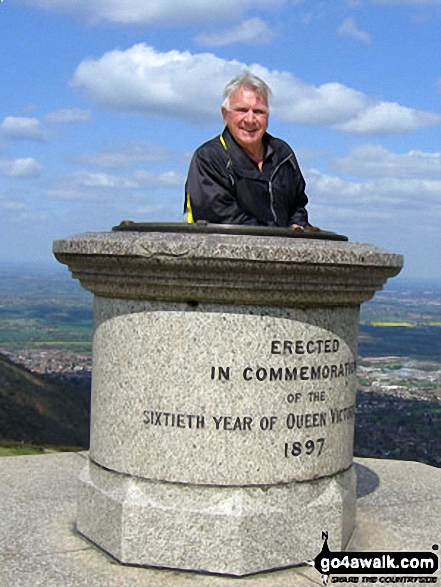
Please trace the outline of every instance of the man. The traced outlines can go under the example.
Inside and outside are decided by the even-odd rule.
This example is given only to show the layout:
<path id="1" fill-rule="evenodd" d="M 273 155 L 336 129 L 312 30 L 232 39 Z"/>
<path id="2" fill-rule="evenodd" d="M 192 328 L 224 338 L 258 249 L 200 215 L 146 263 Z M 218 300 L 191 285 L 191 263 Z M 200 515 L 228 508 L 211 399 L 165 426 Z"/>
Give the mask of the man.
<path id="1" fill-rule="evenodd" d="M 209 141 L 197 149 L 190 164 L 186 186 L 186 208 L 188 222 L 206 221 L 211 223 L 290 227 L 301 230 L 308 226 L 308 215 L 305 207 L 308 201 L 305 191 L 305 183 L 293 151 L 287 143 L 267 133 L 271 91 L 264 81 L 248 72 L 229 82 L 225 88 L 222 109 L 225 128 L 221 135 Z"/>

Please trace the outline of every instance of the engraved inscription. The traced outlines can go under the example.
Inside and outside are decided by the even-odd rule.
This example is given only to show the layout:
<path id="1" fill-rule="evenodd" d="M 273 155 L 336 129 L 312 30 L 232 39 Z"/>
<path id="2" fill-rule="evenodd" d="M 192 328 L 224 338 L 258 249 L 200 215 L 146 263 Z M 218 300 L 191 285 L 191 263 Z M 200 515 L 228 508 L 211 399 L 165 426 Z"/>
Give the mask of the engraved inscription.
<path id="1" fill-rule="evenodd" d="M 144 410 L 143 413 L 143 424 L 162 427 L 190 428 L 190 429 L 194 428 L 198 429 L 205 428 L 205 415 L 200 415 L 186 414 Z"/>
<path id="2" fill-rule="evenodd" d="M 296 391 L 284 396 L 288 404 L 293 404 L 293 409 L 286 414 L 189 414 L 157 409 L 143 411 L 143 423 L 156 429 L 170 428 L 240 433 L 294 431 L 301 432 L 316 428 L 326 429 L 354 419 L 355 415 L 355 404 L 342 407 L 331 407 L 323 406 L 323 410 L 305 410 L 305 402 L 312 407 L 329 401 L 332 390 L 319 389 L 311 391 Z M 247 366 L 242 369 L 235 369 L 231 366 L 210 366 L 209 379 L 213 382 L 233 382 L 237 376 L 243 381 L 263 383 L 282 382 L 297 382 L 345 378 L 354 375 L 356 368 L 356 361 L 323 363 L 318 365 L 270 366 Z M 269 344 L 269 355 L 283 355 L 286 359 L 301 360 L 303 355 L 327 355 L 340 352 L 341 344 L 338 338 L 322 339 L 318 338 L 309 340 L 272 340 Z M 288 440 L 283 445 L 283 457 L 321 457 L 325 446 L 325 437 Z"/>
<path id="3" fill-rule="evenodd" d="M 238 430 L 251 430 L 251 426 L 254 418 L 247 416 L 242 417 L 240 416 L 235 417 L 229 416 L 213 416 L 213 420 L 215 424 L 217 430 L 229 430 L 233 431 Z"/>
<path id="4" fill-rule="evenodd" d="M 315 453 L 318 457 L 322 454 L 323 448 L 325 445 L 325 438 L 319 438 L 315 441 L 311 439 L 305 441 L 304 443 L 296 441 L 291 443 L 285 443 L 284 448 L 284 452 L 286 459 L 290 456 L 298 457 L 302 455 L 302 454 L 311 455 Z"/>
<path id="5" fill-rule="evenodd" d="M 108 431 L 105 444 L 94 440 L 92 447 L 93 457 L 105 466 L 123 471 L 129 470 L 147 478 L 177 482 L 228 485 L 259 484 L 299 481 L 332 475 L 351 466 L 355 410 L 356 374 L 356 328 L 345 326 L 345 316 L 353 317 L 353 310 L 309 312 L 295 309 L 285 312 L 268 310 L 268 314 L 232 313 L 203 309 L 199 312 L 172 312 L 167 309 L 118 316 L 101 324 L 96 330 L 94 342 L 101 350 L 94 365 L 95 389 L 101 390 L 105 401 L 101 401 L 95 411 L 93 436 L 99 439 L 104 428 Z M 116 347 L 110 343 L 116 338 L 121 342 Z M 117 434 L 114 414 L 118 414 Z"/>
<path id="6" fill-rule="evenodd" d="M 317 340 L 310 340 L 306 341 L 302 340 L 293 341 L 287 340 L 282 341 L 278 340 L 273 340 L 271 343 L 271 354 L 311 354 L 318 353 L 316 354 L 338 352 L 340 347 L 340 343 L 338 339 L 332 339 L 323 340 L 319 339 Z"/>

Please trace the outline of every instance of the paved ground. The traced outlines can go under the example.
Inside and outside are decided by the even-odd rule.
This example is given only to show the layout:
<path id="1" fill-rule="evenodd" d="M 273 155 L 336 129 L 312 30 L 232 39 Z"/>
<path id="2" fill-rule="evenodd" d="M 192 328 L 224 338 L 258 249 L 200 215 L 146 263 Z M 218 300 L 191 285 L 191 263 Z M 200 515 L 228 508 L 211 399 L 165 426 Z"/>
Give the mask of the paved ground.
<path id="1" fill-rule="evenodd" d="M 240 587 L 291 587 L 306 587 L 323 584 L 321 577 L 315 569 L 306 567 L 263 573 L 238 579 L 185 572 L 127 567 L 119 565 L 75 532 L 76 480 L 85 458 L 84 454 L 66 453 L 39 456 L 3 457 L 0 461 L 0 587 Z M 357 524 L 348 550 L 355 551 L 431 551 L 434 544 L 441 544 L 441 469 L 417 463 L 385 460 L 356 459 L 358 479 Z M 378 583 L 391 585 L 393 577 L 384 583 L 385 576 L 378 578 Z"/>

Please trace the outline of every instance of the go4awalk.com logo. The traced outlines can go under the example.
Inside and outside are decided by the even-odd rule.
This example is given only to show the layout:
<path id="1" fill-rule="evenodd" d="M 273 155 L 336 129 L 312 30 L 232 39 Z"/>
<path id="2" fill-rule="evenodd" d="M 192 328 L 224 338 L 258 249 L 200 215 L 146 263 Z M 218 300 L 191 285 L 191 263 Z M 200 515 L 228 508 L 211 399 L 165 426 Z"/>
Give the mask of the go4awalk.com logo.
<path id="1" fill-rule="evenodd" d="M 328 585 L 329 581 L 333 583 L 353 583 L 394 585 L 398 584 L 434 584 L 438 582 L 438 578 L 434 574 L 438 569 L 438 545 L 432 545 L 432 552 L 367 552 L 363 553 L 357 552 L 331 552 L 327 544 L 328 537 L 327 533 L 323 533 L 324 542 L 322 550 L 314 560 L 308 562 L 309 566 L 314 566 L 322 575 L 324 585 Z"/>

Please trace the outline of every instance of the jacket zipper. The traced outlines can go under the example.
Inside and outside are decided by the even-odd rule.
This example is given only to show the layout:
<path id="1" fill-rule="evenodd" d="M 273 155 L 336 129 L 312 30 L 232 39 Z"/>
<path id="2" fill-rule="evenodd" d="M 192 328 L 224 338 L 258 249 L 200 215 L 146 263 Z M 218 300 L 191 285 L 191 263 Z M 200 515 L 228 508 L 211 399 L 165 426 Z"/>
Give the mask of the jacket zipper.
<path id="1" fill-rule="evenodd" d="M 278 224 L 277 214 L 276 213 L 274 207 L 274 197 L 272 185 L 272 182 L 276 174 L 282 165 L 292 158 L 292 154 L 290 154 L 278 164 L 271 175 L 269 182 L 270 204 L 270 208 L 273 215 L 274 221 Z"/>

